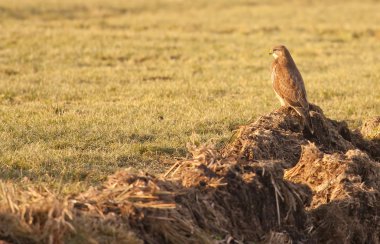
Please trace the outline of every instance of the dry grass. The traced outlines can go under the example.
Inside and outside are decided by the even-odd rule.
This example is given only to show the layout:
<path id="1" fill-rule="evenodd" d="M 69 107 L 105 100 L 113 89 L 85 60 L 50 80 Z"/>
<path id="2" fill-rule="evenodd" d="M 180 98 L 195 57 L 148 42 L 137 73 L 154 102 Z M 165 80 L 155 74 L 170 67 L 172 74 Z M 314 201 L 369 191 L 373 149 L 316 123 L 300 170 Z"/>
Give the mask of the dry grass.
<path id="1" fill-rule="evenodd" d="M 228 139 L 237 125 L 253 119 L 279 106 L 271 87 L 268 68 L 271 60 L 266 51 L 275 44 L 284 43 L 289 47 L 305 79 L 310 101 L 321 106 L 330 118 L 349 120 L 352 127 L 359 126 L 364 118 L 380 114 L 379 85 L 380 58 L 376 49 L 380 40 L 378 1 L 321 1 L 317 2 L 291 1 L 202 1 L 145 1 L 89 0 L 85 1 L 1 0 L 0 7 L 0 172 L 2 179 L 19 182 L 26 177 L 35 184 L 46 184 L 61 192 L 75 192 L 101 182 L 109 174 L 120 168 L 130 166 L 153 172 L 163 172 L 168 166 L 161 161 L 186 154 L 186 144 L 193 133 L 201 143 L 213 138 L 220 146 Z"/>

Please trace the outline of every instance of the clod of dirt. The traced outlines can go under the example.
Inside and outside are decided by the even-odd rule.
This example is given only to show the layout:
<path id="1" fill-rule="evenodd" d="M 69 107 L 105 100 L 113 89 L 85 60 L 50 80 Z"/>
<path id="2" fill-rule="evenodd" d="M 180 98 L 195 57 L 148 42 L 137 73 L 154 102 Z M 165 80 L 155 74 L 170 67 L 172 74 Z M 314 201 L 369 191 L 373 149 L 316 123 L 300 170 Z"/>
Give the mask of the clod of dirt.
<path id="1" fill-rule="evenodd" d="M 359 149 L 364 151 L 374 159 L 377 161 L 380 161 L 380 118 L 379 116 L 366 120 L 363 125 L 360 132 L 359 131 L 355 131 L 351 133 L 351 140 L 355 147 Z"/>
<path id="2" fill-rule="evenodd" d="M 372 140 L 380 140 L 380 116 L 379 116 L 368 119 L 363 124 L 363 125 L 361 129 L 361 133 L 363 136 Z"/>

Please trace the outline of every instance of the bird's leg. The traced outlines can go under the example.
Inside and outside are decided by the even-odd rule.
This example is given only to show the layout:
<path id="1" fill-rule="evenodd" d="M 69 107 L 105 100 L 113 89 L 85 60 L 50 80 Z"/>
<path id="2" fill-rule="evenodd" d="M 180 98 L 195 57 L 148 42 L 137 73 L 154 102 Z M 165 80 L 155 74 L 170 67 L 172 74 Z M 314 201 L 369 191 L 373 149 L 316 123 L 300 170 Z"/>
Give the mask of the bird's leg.
<path id="1" fill-rule="evenodd" d="M 281 107 L 274 111 L 278 112 L 288 108 L 289 106 L 281 96 L 275 92 L 276 94 L 276 96 L 279 100 L 281 104 Z"/>
<path id="2" fill-rule="evenodd" d="M 276 92 L 276 96 L 279 100 L 281 104 L 281 106 L 286 106 L 286 103 L 284 99 L 278 94 L 277 93 L 276 91 L 275 94 Z"/>

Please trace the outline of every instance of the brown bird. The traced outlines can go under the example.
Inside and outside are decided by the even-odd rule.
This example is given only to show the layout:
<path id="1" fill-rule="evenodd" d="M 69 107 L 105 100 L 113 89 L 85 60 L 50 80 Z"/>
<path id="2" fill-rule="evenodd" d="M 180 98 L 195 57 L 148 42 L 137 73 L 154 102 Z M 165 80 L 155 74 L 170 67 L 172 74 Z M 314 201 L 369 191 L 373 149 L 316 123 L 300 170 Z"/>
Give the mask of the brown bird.
<path id="1" fill-rule="evenodd" d="M 280 101 L 282 106 L 289 106 L 293 108 L 303 119 L 303 124 L 308 128 L 311 133 L 314 133 L 310 116 L 309 111 L 309 105 L 303 79 L 296 65 L 287 48 L 283 45 L 279 45 L 274 47 L 269 53 L 275 58 L 272 64 L 272 73 L 271 77 L 274 90 L 277 96 Z"/>

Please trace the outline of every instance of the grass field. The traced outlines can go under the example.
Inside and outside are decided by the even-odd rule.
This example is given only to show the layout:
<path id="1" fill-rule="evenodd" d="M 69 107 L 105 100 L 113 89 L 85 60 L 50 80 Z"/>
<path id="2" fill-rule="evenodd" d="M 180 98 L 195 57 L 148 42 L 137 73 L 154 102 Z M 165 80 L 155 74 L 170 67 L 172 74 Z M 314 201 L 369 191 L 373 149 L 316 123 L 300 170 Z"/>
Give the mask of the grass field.
<path id="1" fill-rule="evenodd" d="M 368 117 L 380 114 L 380 1 L 268 1 L 228 0 L 212 1 L 201 0 L 191 1 L 170 0 L 160 1 L 145 1 L 89 0 L 85 1 L 1 0 L 0 5 L 0 173 L 2 180 L 45 185 L 66 192 L 74 192 L 99 183 L 117 169 L 131 166 L 155 173 L 164 171 L 175 157 L 186 156 L 186 142 L 193 140 L 201 142 L 212 140 L 220 146 L 227 141 L 235 128 L 277 108 L 279 104 L 271 87 L 269 66 L 272 60 L 267 51 L 276 44 L 282 43 L 288 46 L 304 78 L 310 102 L 320 105 L 330 118 L 349 121 L 351 127 L 356 128 Z"/>

